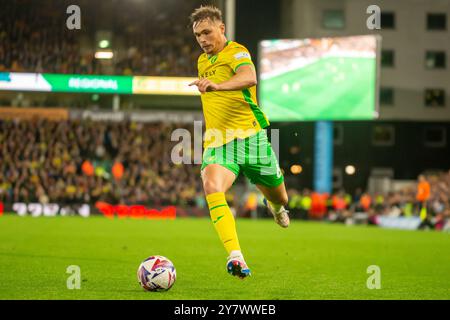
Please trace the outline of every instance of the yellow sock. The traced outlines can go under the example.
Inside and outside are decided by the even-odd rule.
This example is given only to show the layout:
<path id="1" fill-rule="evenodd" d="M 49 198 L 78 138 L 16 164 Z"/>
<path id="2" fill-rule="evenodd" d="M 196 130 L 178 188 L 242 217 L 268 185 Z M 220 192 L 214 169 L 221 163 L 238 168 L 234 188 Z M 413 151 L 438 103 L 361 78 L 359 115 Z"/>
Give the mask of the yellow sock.
<path id="1" fill-rule="evenodd" d="M 240 247 L 237 235 L 234 218 L 225 198 L 225 193 L 220 192 L 207 195 L 206 198 L 210 212 L 210 215 L 213 222 L 215 228 L 225 248 L 230 255 L 231 251 L 238 250 L 240 251 Z"/>

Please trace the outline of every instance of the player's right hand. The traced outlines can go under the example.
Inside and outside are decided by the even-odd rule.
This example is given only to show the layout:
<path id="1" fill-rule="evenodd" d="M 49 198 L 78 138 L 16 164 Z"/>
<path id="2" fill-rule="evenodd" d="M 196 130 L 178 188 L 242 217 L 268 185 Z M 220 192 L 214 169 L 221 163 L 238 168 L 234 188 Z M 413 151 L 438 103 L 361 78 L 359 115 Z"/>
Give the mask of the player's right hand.
<path id="1" fill-rule="evenodd" d="M 215 83 L 210 81 L 211 80 L 204 78 L 206 79 L 200 79 L 193 82 L 188 85 L 190 86 L 195 85 L 197 86 L 199 91 L 202 93 L 219 90 L 219 85 Z"/>

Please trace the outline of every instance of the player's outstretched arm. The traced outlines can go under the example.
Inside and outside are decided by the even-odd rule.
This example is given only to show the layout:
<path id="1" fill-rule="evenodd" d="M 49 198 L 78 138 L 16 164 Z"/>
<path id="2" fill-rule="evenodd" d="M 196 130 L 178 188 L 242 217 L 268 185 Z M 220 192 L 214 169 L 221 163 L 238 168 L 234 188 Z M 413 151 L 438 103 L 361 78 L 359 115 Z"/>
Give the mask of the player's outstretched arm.
<path id="1" fill-rule="evenodd" d="M 257 85 L 257 80 L 256 71 L 252 65 L 245 65 L 240 67 L 236 70 L 236 74 L 228 80 L 220 84 L 219 85 L 219 91 L 228 91 L 241 90 Z"/>
<path id="2" fill-rule="evenodd" d="M 218 84 L 214 83 L 207 79 L 202 79 L 194 81 L 189 85 L 196 85 L 201 93 L 212 91 L 227 91 L 242 90 L 253 86 L 257 84 L 256 72 L 253 66 L 249 65 L 245 65 L 240 67 L 236 70 L 236 74 L 226 81 L 222 83 Z"/>

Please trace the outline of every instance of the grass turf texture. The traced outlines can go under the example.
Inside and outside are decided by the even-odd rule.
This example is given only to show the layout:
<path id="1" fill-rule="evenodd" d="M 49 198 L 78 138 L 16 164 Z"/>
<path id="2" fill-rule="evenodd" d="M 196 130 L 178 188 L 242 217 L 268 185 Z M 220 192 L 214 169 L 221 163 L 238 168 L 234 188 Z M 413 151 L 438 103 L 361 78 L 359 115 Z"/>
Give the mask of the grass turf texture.
<path id="1" fill-rule="evenodd" d="M 237 223 L 241 244 L 253 274 L 251 278 L 241 280 L 229 276 L 225 271 L 226 254 L 209 219 L 178 219 L 174 221 L 163 221 L 120 219 L 111 220 L 101 217 L 82 218 L 75 217 L 37 218 L 6 215 L 0 218 L 0 299 L 448 299 L 450 295 L 450 234 L 435 232 L 401 231 L 362 226 L 331 225 L 324 223 L 294 221 L 288 229 L 282 229 L 271 220 L 251 220 L 239 219 Z M 177 281 L 170 291 L 160 293 L 146 292 L 137 284 L 136 271 L 141 261 L 153 254 L 164 255 L 173 261 L 177 269 Z M 79 265 L 81 269 L 81 290 L 69 290 L 65 287 L 68 275 L 65 269 L 70 265 Z M 366 283 L 369 276 L 366 272 L 368 265 L 378 265 L 381 269 L 381 290 L 367 290 Z"/>
<path id="2" fill-rule="evenodd" d="M 376 66 L 375 59 L 363 58 L 324 58 L 302 68 L 288 72 L 272 78 L 261 81 L 260 90 L 260 100 L 263 110 L 271 121 L 320 120 L 334 120 L 373 119 L 374 115 Z M 284 91 L 285 86 L 290 91 Z"/>

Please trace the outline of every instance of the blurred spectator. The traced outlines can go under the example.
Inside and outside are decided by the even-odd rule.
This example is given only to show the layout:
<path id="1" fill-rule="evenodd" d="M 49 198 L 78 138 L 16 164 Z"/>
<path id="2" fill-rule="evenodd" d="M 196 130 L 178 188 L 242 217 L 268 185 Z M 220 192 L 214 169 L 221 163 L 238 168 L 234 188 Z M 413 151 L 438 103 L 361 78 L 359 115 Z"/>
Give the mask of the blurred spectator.
<path id="1" fill-rule="evenodd" d="M 421 212 L 422 208 L 426 208 L 426 203 L 430 196 L 430 185 L 428 181 L 426 179 L 424 175 L 420 175 L 418 178 L 418 183 L 417 190 L 416 199 L 418 203 L 418 211 Z"/>
<path id="2" fill-rule="evenodd" d="M 427 176 L 423 175 L 419 176 L 417 188 L 407 187 L 398 191 L 392 191 L 385 194 L 379 193 L 372 194 L 365 192 L 360 188 L 356 189 L 353 198 L 342 189 L 331 195 L 314 192 L 310 195 L 310 191 L 305 188 L 302 193 L 294 189 L 289 189 L 289 202 L 288 206 L 291 218 L 310 219 L 319 219 L 334 222 L 339 222 L 349 224 L 360 223 L 375 225 L 379 222 L 378 218 L 382 216 L 389 217 L 420 217 L 420 212 L 427 212 L 426 218 L 419 227 L 446 231 L 450 231 L 450 171 Z M 421 210 L 417 207 L 418 200 L 423 200 Z"/>
<path id="3" fill-rule="evenodd" d="M 331 205 L 332 209 L 329 213 L 329 217 L 327 218 L 331 221 L 340 222 L 345 222 L 345 221 L 350 215 L 350 213 L 348 209 L 348 200 L 346 200 L 346 195 L 344 190 L 341 190 L 333 195 L 332 194 L 331 201 Z"/>
<path id="4" fill-rule="evenodd" d="M 242 216 L 247 217 L 251 217 L 255 216 L 257 208 L 258 202 L 258 193 L 254 191 L 251 191 L 244 195 L 244 201 L 243 212 Z"/>
<path id="5" fill-rule="evenodd" d="M 311 206 L 310 217 L 313 219 L 321 219 L 326 215 L 327 211 L 327 204 L 329 196 L 328 194 L 322 194 L 315 192 L 313 192 L 311 196 Z"/>
<path id="6" fill-rule="evenodd" d="M 431 221 L 428 213 L 427 206 L 428 199 L 430 198 L 430 185 L 425 176 L 423 175 L 419 175 L 418 179 L 417 194 L 416 192 L 417 208 L 421 221 L 419 229 L 423 229 L 428 227 L 433 228 L 434 226 Z"/>

